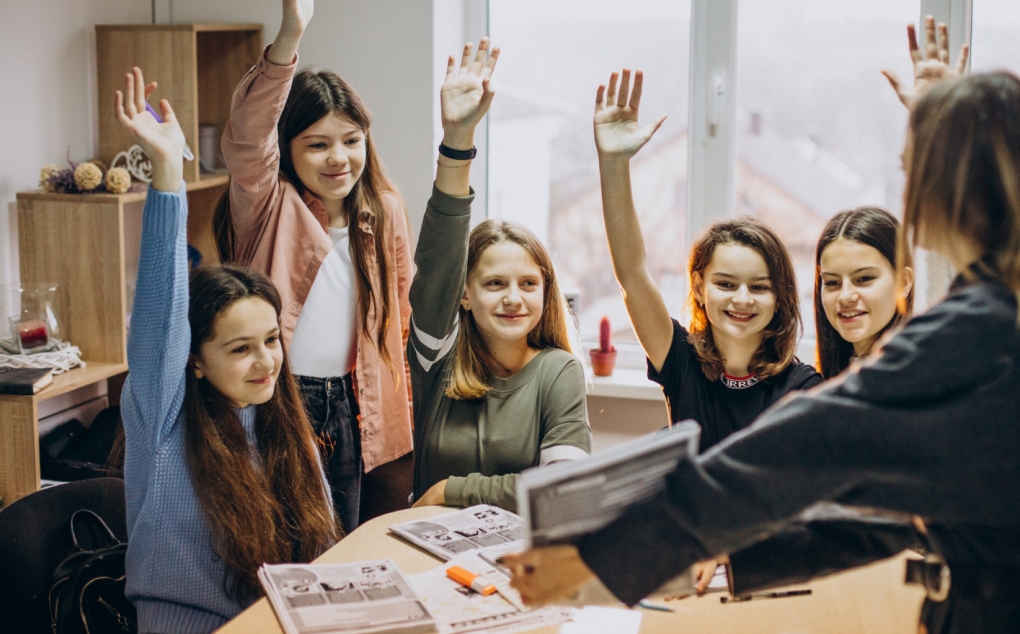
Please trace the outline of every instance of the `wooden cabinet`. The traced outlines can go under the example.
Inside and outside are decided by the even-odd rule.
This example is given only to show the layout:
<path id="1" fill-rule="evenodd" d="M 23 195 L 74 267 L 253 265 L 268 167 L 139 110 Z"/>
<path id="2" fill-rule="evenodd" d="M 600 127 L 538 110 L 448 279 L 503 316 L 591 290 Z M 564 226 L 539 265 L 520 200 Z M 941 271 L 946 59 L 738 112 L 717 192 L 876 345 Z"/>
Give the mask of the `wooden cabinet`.
<path id="1" fill-rule="evenodd" d="M 96 32 L 100 158 L 108 163 L 119 153 L 132 145 L 130 138 L 115 119 L 113 105 L 114 91 L 125 87 L 125 75 L 135 66 L 141 68 L 147 81 L 157 81 L 158 87 L 151 101 L 166 98 L 172 105 L 196 160 L 185 164 L 185 181 L 194 182 L 203 178 L 199 166 L 199 124 L 216 124 L 220 133 L 229 116 L 231 98 L 234 89 L 250 68 L 257 62 L 262 50 L 262 26 L 258 24 L 184 24 L 180 25 L 96 25 Z"/>

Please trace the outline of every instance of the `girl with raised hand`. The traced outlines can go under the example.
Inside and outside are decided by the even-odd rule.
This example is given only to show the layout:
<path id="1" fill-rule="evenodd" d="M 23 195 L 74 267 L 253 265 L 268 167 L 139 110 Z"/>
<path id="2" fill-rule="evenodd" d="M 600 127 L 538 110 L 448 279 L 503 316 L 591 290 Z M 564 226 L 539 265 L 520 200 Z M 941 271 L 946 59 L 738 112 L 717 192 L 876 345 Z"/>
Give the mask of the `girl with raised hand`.
<path id="1" fill-rule="evenodd" d="M 126 96 L 116 91 L 116 116 L 153 162 L 153 175 L 144 210 L 137 286 L 128 349 L 129 372 L 121 400 L 126 443 L 125 478 L 129 538 L 126 593 L 136 606 L 140 632 L 210 632 L 232 618 L 260 594 L 257 571 L 262 564 L 312 560 L 340 537 L 318 453 L 280 342 L 280 298 L 271 282 L 260 274 L 232 267 L 198 269 L 189 285 L 186 248 L 187 204 L 182 175 L 184 137 L 168 101 L 161 100 L 162 125 L 145 109 L 142 72 L 137 68 L 127 76 Z"/>
<path id="2" fill-rule="evenodd" d="M 592 439 L 586 418 L 584 373 L 568 342 L 568 314 L 547 250 L 532 233 L 517 223 L 487 220 L 468 233 L 473 192 L 469 182 L 475 128 L 488 110 L 494 94 L 489 82 L 499 54 L 483 37 L 472 60 L 472 44 L 465 45 L 459 70 L 450 56 L 441 95 L 444 140 L 440 147 L 435 186 L 424 217 L 415 257 L 417 269 L 411 289 L 412 325 L 408 354 L 412 375 L 415 421 L 415 491 L 416 505 L 441 504 L 461 507 L 485 502 L 515 511 L 517 472 L 535 465 L 587 457 Z"/>
<path id="3" fill-rule="evenodd" d="M 223 133 L 222 153 L 230 173 L 229 212 L 221 208 L 217 218 L 221 256 L 259 270 L 273 279 L 282 299 L 281 331 L 313 429 L 321 439 L 335 506 L 347 533 L 358 526 L 363 476 L 384 464 L 389 489 L 410 488 L 411 421 L 404 349 L 409 316 L 408 294 L 411 272 L 406 211 L 384 171 L 371 137 L 369 113 L 353 88 L 333 72 L 306 70 L 296 73 L 298 45 L 314 11 L 314 0 L 283 0 L 283 20 L 277 37 L 235 90 L 230 119 Z M 406 500 L 365 499 L 378 512 L 402 507 Z"/>
<path id="4" fill-rule="evenodd" d="M 637 70 L 631 91 L 631 72 L 625 68 L 621 76 L 613 72 L 608 86 L 599 86 L 593 123 L 599 159 L 604 216 L 612 261 L 637 338 L 648 356 L 648 377 L 662 386 L 673 423 L 693 418 L 702 428 L 700 448 L 704 452 L 727 436 L 748 426 L 758 415 L 790 391 L 809 388 L 822 381 L 815 370 L 794 357 L 800 326 L 800 317 L 794 268 L 785 246 L 769 227 L 751 217 L 714 223 L 693 245 L 689 260 L 691 324 L 689 331 L 673 319 L 647 268 L 644 243 L 631 191 L 630 160 L 650 139 L 666 117 L 661 117 L 643 129 L 638 126 L 638 114 L 644 74 Z"/>
<path id="5" fill-rule="evenodd" d="M 1020 499 L 1020 442 L 1016 416 L 1020 403 L 1020 78 L 1006 71 L 957 78 L 948 70 L 934 86 L 917 73 L 922 90 L 906 99 L 912 114 L 903 158 L 907 176 L 901 255 L 918 246 L 944 254 L 960 274 L 943 300 L 912 320 L 856 370 L 769 409 L 751 428 L 728 439 L 708 453 L 680 463 L 661 494 L 573 546 L 540 549 L 505 558 L 526 601 L 546 601 L 570 594 L 594 573 L 621 599 L 633 603 L 696 560 L 742 549 L 790 525 L 806 509 L 826 500 L 909 516 L 928 555 L 923 574 L 911 577 L 924 583 L 929 595 L 921 610 L 921 630 L 930 634 L 1020 631 L 1020 614 L 1015 591 L 1020 572 Z M 925 21 L 930 45 L 922 55 L 911 32 L 912 56 L 948 68 L 948 37 L 936 38 L 933 19 Z"/>
<path id="6" fill-rule="evenodd" d="M 880 207 L 865 206 L 839 213 L 826 224 L 816 248 L 816 275 L 814 297 L 818 368 L 824 378 L 829 379 L 841 373 L 854 361 L 866 357 L 881 337 L 909 317 L 913 306 L 913 270 L 905 264 L 902 271 L 904 279 L 897 283 L 896 275 L 899 220 Z M 904 256 L 910 262 L 908 252 Z"/>

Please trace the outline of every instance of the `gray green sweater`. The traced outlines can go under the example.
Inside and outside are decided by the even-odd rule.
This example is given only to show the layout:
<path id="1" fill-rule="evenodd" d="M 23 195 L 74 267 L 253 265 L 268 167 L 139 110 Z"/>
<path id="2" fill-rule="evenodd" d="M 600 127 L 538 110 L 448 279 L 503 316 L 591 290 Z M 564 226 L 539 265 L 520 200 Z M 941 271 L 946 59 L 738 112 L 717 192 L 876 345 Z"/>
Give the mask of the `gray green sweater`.
<path id="1" fill-rule="evenodd" d="M 445 499 L 449 506 L 466 506 L 485 503 L 516 511 L 516 481 L 518 472 L 531 466 L 587 457 L 592 443 L 586 415 L 584 374 L 580 362 L 568 352 L 557 348 L 544 349 L 522 369 L 506 379 L 489 377 L 489 394 L 478 400 L 454 400 L 445 395 L 458 333 L 458 312 L 465 285 L 472 196 L 457 199 L 434 189 L 422 225 L 415 256 L 417 271 L 410 290 L 412 313 L 407 355 L 411 369 L 415 430 L 414 492 L 416 499 L 436 483 L 446 478 Z"/>

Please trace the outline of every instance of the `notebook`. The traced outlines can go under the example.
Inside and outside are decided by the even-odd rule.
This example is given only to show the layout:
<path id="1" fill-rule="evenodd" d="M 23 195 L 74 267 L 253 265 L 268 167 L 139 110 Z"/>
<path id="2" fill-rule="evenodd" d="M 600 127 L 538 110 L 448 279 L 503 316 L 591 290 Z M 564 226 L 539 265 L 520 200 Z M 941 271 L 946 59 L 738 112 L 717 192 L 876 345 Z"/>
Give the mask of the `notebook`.
<path id="1" fill-rule="evenodd" d="M 34 395 L 53 382 L 52 369 L 18 368 L 12 368 L 0 367 L 0 394 Z"/>

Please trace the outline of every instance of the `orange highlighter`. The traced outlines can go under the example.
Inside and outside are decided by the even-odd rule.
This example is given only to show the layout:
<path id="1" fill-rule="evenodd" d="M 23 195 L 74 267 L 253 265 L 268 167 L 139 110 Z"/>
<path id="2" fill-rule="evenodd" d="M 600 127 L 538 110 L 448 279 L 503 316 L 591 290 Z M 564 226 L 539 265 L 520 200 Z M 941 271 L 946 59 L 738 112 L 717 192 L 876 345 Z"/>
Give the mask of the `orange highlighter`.
<path id="1" fill-rule="evenodd" d="M 496 592 L 497 588 L 493 585 L 488 583 L 480 576 L 458 566 L 454 566 L 446 570 L 447 577 L 465 586 L 484 596 L 488 596 Z"/>

